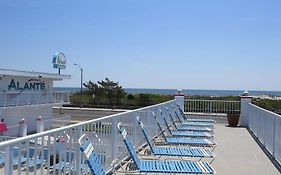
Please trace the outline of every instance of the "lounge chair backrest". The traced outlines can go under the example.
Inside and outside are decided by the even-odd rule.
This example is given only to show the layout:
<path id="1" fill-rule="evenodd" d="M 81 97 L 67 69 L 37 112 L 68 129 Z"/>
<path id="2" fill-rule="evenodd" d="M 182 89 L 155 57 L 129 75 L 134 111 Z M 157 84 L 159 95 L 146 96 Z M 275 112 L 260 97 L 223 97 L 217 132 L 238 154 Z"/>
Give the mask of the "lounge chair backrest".
<path id="1" fill-rule="evenodd" d="M 165 117 L 163 117 L 164 122 L 170 134 L 172 134 L 172 133 L 170 129 L 169 125 Z"/>
<path id="2" fill-rule="evenodd" d="M 156 116 L 156 115 L 153 111 L 152 114 L 155 119 L 157 123 L 157 125 L 159 129 L 161 134 L 165 140 L 166 142 L 166 138 L 164 133 L 161 127 L 157 117 Z"/>
<path id="3" fill-rule="evenodd" d="M 166 107 L 167 113 L 168 113 L 170 117 L 172 122 L 173 122 L 173 124 L 175 127 L 176 129 L 176 126 L 173 120 L 172 115 L 171 115 L 168 107 Z M 163 118 L 166 124 L 168 130 L 171 135 L 173 133 L 171 131 L 168 123 L 164 116 L 163 117 Z M 173 106 L 172 105 L 172 107 L 173 107 Z"/>
<path id="4" fill-rule="evenodd" d="M 147 131 L 145 127 L 144 126 L 144 125 L 140 119 L 138 115 L 137 120 L 139 125 L 141 126 L 142 130 L 142 131 L 147 142 L 152 152 L 153 153 L 154 153 L 153 146 L 153 145 L 150 139 Z"/>
<path id="5" fill-rule="evenodd" d="M 182 121 L 178 114 L 175 112 L 177 118 L 182 125 Z"/>
<path id="6" fill-rule="evenodd" d="M 47 160 L 49 156 L 48 157 L 49 152 L 47 148 L 38 148 L 40 149 L 36 148 L 38 149 L 37 153 L 37 157 L 42 158 L 45 160 Z M 29 150 L 29 157 L 31 158 L 35 156 L 36 156 L 35 153 L 35 149 L 34 147 L 30 147 Z"/>
<path id="7" fill-rule="evenodd" d="M 177 128 L 177 126 L 171 114 L 169 115 L 172 122 L 175 128 Z"/>
<path id="8" fill-rule="evenodd" d="M 133 145 L 129 139 L 128 136 L 127 132 L 124 127 L 121 127 L 121 123 L 122 122 L 118 123 L 117 128 L 119 129 L 119 133 L 122 135 L 123 139 L 124 142 L 127 148 L 130 155 L 138 169 L 140 169 L 141 165 L 140 160 L 139 161 L 138 156 L 133 146 Z"/>
<path id="9" fill-rule="evenodd" d="M 176 116 L 179 121 L 180 124 L 182 124 L 182 121 L 176 111 L 173 105 L 172 106 L 172 107 L 174 110 Z M 180 108 L 179 109 L 180 111 Z M 174 121 L 174 120 L 173 119 L 173 121 Z"/>
<path id="10" fill-rule="evenodd" d="M 184 119 L 186 119 L 185 115 L 179 104 L 177 104 L 178 109 Z"/>
<path id="11" fill-rule="evenodd" d="M 80 145 L 80 150 L 81 150 L 86 161 L 92 173 L 92 174 L 97 175 L 104 175 L 106 174 L 103 168 L 95 151 L 93 146 L 88 137 L 84 134 L 79 138 L 78 142 Z"/>
<path id="12" fill-rule="evenodd" d="M 168 107 L 166 107 L 166 109 L 169 114 L 172 119 L 173 117 L 174 116 L 172 116 Z M 180 123 L 181 124 L 182 124 L 181 120 L 177 114 L 176 112 L 176 117 L 177 117 Z M 173 107 L 173 106 L 172 105 L 172 107 Z M 173 121 L 174 120 L 172 120 L 172 121 Z"/>
<path id="13" fill-rule="evenodd" d="M 178 114 L 176 109 L 175 109 L 174 105 L 171 105 L 177 118 L 178 118 L 178 121 L 179 119 L 181 124 L 181 121 Z"/>

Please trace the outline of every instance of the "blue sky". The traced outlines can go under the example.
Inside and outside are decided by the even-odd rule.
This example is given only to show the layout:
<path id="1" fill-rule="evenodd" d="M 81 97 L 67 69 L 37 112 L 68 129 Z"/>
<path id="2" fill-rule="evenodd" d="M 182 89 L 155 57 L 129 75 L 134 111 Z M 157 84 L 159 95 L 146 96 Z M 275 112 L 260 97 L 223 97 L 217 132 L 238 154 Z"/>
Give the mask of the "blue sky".
<path id="1" fill-rule="evenodd" d="M 280 79 L 281 71 L 281 0 L 237 0 L 233 1 L 217 0 L 90 0 L 78 1 L 64 0 L 0 0 L 0 52 L 1 68 L 50 72 L 58 72 L 52 68 L 52 57 L 54 53 L 60 51 L 67 56 L 67 69 L 61 72 L 72 75 L 72 79 L 54 84 L 57 86 L 80 87 L 80 71 L 72 64 L 77 63 L 84 68 L 84 80 L 98 81 L 107 77 L 115 81 L 127 88 L 171 88 L 196 89 L 281 90 L 281 83 Z"/>

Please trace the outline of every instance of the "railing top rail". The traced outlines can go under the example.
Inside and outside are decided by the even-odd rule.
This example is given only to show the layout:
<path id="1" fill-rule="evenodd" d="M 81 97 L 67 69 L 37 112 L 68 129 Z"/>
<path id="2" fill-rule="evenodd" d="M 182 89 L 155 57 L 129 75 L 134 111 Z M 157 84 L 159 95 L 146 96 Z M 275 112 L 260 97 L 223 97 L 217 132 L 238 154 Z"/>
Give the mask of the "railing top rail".
<path id="1" fill-rule="evenodd" d="M 278 114 L 271 111 L 267 110 L 252 103 L 249 103 L 249 105 L 253 107 L 263 111 L 271 114 L 276 116 L 277 117 L 281 117 L 281 115 Z"/>
<path id="2" fill-rule="evenodd" d="M 139 112 L 137 111 L 145 110 L 162 105 L 164 105 L 174 101 L 177 101 L 175 100 L 171 100 L 166 102 L 145 107 L 130 111 L 128 111 L 120 113 L 107 116 L 96 119 L 88 120 L 90 121 L 85 121 L 78 123 L 66 126 L 60 128 L 56 128 L 48 131 L 46 131 L 39 133 L 34 134 L 23 137 L 18 138 L 13 140 L 11 140 L 4 142 L 0 142 L 0 148 L 8 145 L 12 145 L 23 142 L 27 140 L 32 140 L 41 137 L 43 137 L 50 134 L 66 130 L 73 128 L 75 128 L 88 124 L 96 122 L 102 120 L 112 118 L 117 116 L 124 115 L 134 112 Z"/>
<path id="3" fill-rule="evenodd" d="M 185 99 L 185 101 L 205 101 L 218 102 L 231 102 L 240 103 L 240 101 L 230 100 L 212 100 L 198 99 Z"/>

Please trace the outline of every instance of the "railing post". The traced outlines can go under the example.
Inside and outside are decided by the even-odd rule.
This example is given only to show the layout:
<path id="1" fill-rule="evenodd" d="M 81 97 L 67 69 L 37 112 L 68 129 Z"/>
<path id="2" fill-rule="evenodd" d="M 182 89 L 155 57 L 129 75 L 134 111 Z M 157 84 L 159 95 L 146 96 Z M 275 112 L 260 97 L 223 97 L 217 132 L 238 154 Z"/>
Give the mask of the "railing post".
<path id="1" fill-rule="evenodd" d="M 148 109 L 147 112 L 146 121 L 147 129 L 150 135 L 151 131 L 151 116 L 152 118 L 151 113 L 151 109 Z"/>
<path id="2" fill-rule="evenodd" d="M 210 101 L 210 113 L 213 113 L 213 101 Z"/>
<path id="3" fill-rule="evenodd" d="M 137 126 L 138 128 L 137 124 L 138 126 L 137 120 L 137 116 L 140 115 L 136 112 L 134 115 L 133 124 L 132 122 L 133 126 L 133 135 L 134 133 L 133 138 L 133 142 L 134 146 L 137 146 L 138 142 L 137 144 L 138 137 L 137 139 Z"/>
<path id="4" fill-rule="evenodd" d="M 19 130 L 20 133 L 18 134 L 22 137 L 27 136 L 27 120 L 26 122 L 25 118 L 22 118 L 19 123 L 20 127 L 20 132 Z"/>
<path id="5" fill-rule="evenodd" d="M 274 117 L 274 122 L 273 137 L 273 150 L 272 155 L 276 158 L 277 157 L 276 152 L 276 148 L 278 148 L 278 142 L 277 138 L 279 138 L 276 136 L 281 134 L 279 133 L 278 135 L 278 130 L 276 130 L 278 123 L 278 118 L 276 117 Z"/>
<path id="6" fill-rule="evenodd" d="M 182 111 L 184 112 L 185 110 L 184 101 L 185 97 L 181 90 L 179 89 L 177 93 L 176 92 L 175 97 L 176 103 L 178 103 L 179 104 Z"/>
<path id="7" fill-rule="evenodd" d="M 82 130 L 82 126 L 78 126 L 80 127 L 75 128 L 77 132 L 74 135 L 76 136 L 74 137 L 76 141 L 75 140 L 76 145 L 75 143 L 76 151 L 76 164 L 77 164 L 76 168 L 76 172 L 79 172 L 76 174 L 80 174 L 82 170 L 81 167 L 81 159 L 82 159 L 80 150 L 80 146 L 77 141 L 78 141 L 78 140 L 82 135 L 83 134 Z"/>
<path id="8" fill-rule="evenodd" d="M 44 131 L 44 122 L 41 116 L 39 116 L 36 120 L 36 132 L 39 133 Z"/>
<path id="9" fill-rule="evenodd" d="M 112 129 L 111 134 L 112 134 L 111 139 L 111 151 L 112 161 L 114 161 L 116 157 L 116 152 L 115 148 L 117 148 L 116 143 L 117 145 L 116 140 L 117 134 L 117 130 L 116 125 L 117 127 L 117 121 L 116 117 L 113 117 L 112 120 L 112 127 L 111 125 Z"/>
<path id="10" fill-rule="evenodd" d="M 252 98 L 247 91 L 244 91 L 241 97 L 241 104 L 240 102 L 241 106 L 240 119 L 240 126 L 248 127 L 249 125 L 249 113 L 248 115 L 249 111 L 249 103 L 251 103 Z"/>

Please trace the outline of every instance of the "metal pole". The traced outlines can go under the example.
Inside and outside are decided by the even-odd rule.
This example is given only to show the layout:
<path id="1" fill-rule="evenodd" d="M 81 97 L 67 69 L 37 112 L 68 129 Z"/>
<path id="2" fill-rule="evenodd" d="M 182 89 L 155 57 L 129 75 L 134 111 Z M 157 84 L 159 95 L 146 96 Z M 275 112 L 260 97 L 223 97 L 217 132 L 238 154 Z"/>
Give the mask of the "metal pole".
<path id="1" fill-rule="evenodd" d="M 82 94 L 83 89 L 82 91 L 83 81 L 83 68 L 77 64 L 75 62 L 74 66 L 75 65 L 79 68 L 81 73 L 81 76 L 80 81 L 81 79 L 80 86 L 80 93 Z"/>
<path id="2" fill-rule="evenodd" d="M 82 91 L 83 81 L 83 70 L 80 66 L 81 72 L 81 87 L 80 92 L 82 95 Z"/>
<path id="3" fill-rule="evenodd" d="M 79 66 L 79 65 L 75 63 L 74 66 L 75 64 L 78 68 L 79 67 L 81 73 L 81 77 L 80 80 L 81 78 L 80 87 L 80 95 L 82 95 L 83 89 L 82 85 L 83 87 L 83 68 Z M 82 101 L 80 104 L 80 107 L 82 107 Z"/>

